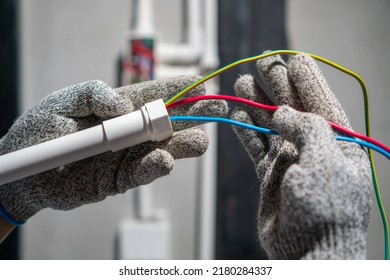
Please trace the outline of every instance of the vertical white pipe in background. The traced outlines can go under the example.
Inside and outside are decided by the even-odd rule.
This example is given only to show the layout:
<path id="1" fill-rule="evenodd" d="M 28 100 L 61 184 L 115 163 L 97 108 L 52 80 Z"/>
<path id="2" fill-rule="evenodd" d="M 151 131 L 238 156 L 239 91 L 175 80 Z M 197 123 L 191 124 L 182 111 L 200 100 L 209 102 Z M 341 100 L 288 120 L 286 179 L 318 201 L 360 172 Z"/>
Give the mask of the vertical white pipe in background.
<path id="1" fill-rule="evenodd" d="M 188 4 L 186 13 L 188 18 L 188 24 L 189 24 L 186 37 L 184 43 L 178 44 L 172 44 L 161 42 L 157 49 L 157 55 L 161 64 L 183 64 L 187 66 L 194 65 L 198 64 L 200 58 L 202 54 L 202 43 L 201 0 L 188 0 Z"/>
<path id="2" fill-rule="evenodd" d="M 188 26 L 185 43 L 179 44 L 172 44 L 160 43 L 158 51 L 159 67 L 162 71 L 158 71 L 160 76 L 166 76 L 186 73 L 190 73 L 197 68 L 197 73 L 201 72 L 205 72 L 216 69 L 219 65 L 217 34 L 218 31 L 217 18 L 218 13 L 217 0 L 189 0 L 187 6 L 186 15 L 188 18 Z M 215 237 L 217 181 L 216 179 L 217 167 L 217 125 L 213 124 L 206 124 L 204 128 L 210 139 L 209 146 L 206 153 L 198 160 L 197 171 L 199 175 L 197 202 L 196 208 L 198 212 L 196 214 L 196 252 L 195 257 L 199 259 L 215 259 Z M 206 92 L 218 94 L 219 90 L 218 84 L 216 79 L 206 83 Z"/>
<path id="3" fill-rule="evenodd" d="M 153 194 L 152 183 L 149 184 L 144 186 L 137 187 L 139 188 L 134 189 L 134 197 L 135 213 L 135 217 L 140 220 L 145 221 L 151 220 L 154 219 L 155 215 L 154 203 Z"/>
<path id="4" fill-rule="evenodd" d="M 154 34 L 153 7 L 152 0 L 138 0 L 137 11 L 137 17 L 134 28 L 131 32 L 138 37 L 142 37 L 143 36 L 148 37 Z M 138 219 L 145 219 L 149 220 L 154 218 L 153 193 L 151 186 L 153 184 L 149 184 L 149 185 L 135 189 L 135 212 Z"/>
<path id="5" fill-rule="evenodd" d="M 216 216 L 217 198 L 217 124 L 207 124 L 204 129 L 209 137 L 210 141 L 207 153 L 201 159 L 199 171 L 201 175 L 199 193 L 199 203 L 198 207 L 199 211 L 198 248 L 198 259 L 215 259 Z M 217 36 L 218 20 L 217 0 L 203 0 L 204 14 L 204 48 L 201 60 L 202 69 L 208 71 L 216 69 L 219 65 Z M 218 94 L 219 90 L 218 81 L 215 79 L 206 83 L 206 89 L 208 93 Z"/>
<path id="6" fill-rule="evenodd" d="M 185 12 L 188 19 L 188 29 L 187 27 L 184 43 L 178 44 L 170 44 L 163 42 L 159 42 L 157 50 L 157 56 L 159 63 L 156 73 L 157 78 L 186 73 L 190 73 L 195 74 L 216 69 L 219 65 L 217 37 L 217 0 L 188 0 L 187 8 Z M 198 193 L 196 220 L 196 252 L 194 256 L 199 259 L 215 259 L 215 251 L 216 194 L 217 151 L 217 126 L 214 124 L 206 124 L 204 128 L 210 139 L 208 150 L 202 158 L 198 159 L 197 171 L 200 175 L 199 186 L 197 189 Z M 153 216 L 152 196 L 150 185 L 136 189 L 137 193 L 139 206 L 137 208 L 138 216 L 143 219 Z M 137 34 L 154 34 L 155 32 L 151 22 L 145 22 L 145 17 L 151 16 L 151 12 L 147 13 L 143 10 L 148 8 L 152 1 L 139 0 L 137 19 L 134 32 Z M 218 93 L 219 89 L 216 80 L 206 83 L 206 88 L 208 93 Z"/>
<path id="7" fill-rule="evenodd" d="M 203 260 L 215 259 L 215 245 L 216 223 L 217 190 L 217 124 L 205 124 L 204 129 L 210 140 L 208 150 L 199 162 L 199 172 L 200 176 L 198 194 L 198 201 L 197 210 L 199 211 L 198 215 L 197 242 L 197 258 Z"/>
<path id="8" fill-rule="evenodd" d="M 201 0 L 188 0 L 189 2 L 187 15 L 189 19 L 188 42 L 189 44 L 198 55 L 198 57 L 201 53 L 202 47 L 202 25 L 201 18 L 202 20 L 201 13 Z"/>
<path id="9" fill-rule="evenodd" d="M 162 216 L 157 214 L 153 197 L 153 183 L 134 189 L 134 201 L 135 218 L 121 220 L 117 228 L 117 240 L 116 257 L 120 259 L 168 259 L 172 258 L 172 248 L 171 244 L 172 236 L 170 219 L 168 213 L 164 211 L 168 215 Z M 136 9 L 134 28 L 126 35 L 126 45 L 132 39 L 142 39 L 151 38 L 156 42 L 154 23 L 153 5 L 152 0 L 141 0 L 134 2 Z M 151 69 L 155 73 L 156 69 Z"/>
<path id="10" fill-rule="evenodd" d="M 218 36 L 218 5 L 217 0 L 203 0 L 204 12 L 204 27 L 203 54 L 201 60 L 201 65 L 203 69 L 216 69 L 220 63 L 218 53 L 218 44 L 217 40 Z"/>

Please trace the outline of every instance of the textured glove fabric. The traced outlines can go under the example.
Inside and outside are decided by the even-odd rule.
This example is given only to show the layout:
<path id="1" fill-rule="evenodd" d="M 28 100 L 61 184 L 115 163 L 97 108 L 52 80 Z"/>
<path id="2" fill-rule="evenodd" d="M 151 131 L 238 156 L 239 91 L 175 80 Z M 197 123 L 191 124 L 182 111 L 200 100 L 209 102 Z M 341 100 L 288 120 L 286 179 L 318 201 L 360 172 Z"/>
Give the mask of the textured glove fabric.
<path id="1" fill-rule="evenodd" d="M 200 128 L 190 129 L 191 123 L 176 123 L 174 127 L 175 134 L 169 139 L 159 142 L 146 142 L 115 153 L 109 152 L 0 186 L 0 201 L 3 212 L 14 222 L 23 222 L 41 210 L 48 207 L 61 210 L 69 210 L 88 203 L 98 202 L 109 196 L 124 192 L 129 189 L 149 183 L 162 176 L 169 174 L 176 159 L 196 157 L 204 153 L 208 145 L 207 135 Z M 71 86 L 55 92 L 43 99 L 35 106 L 18 118 L 8 132 L 0 141 L 0 155 L 56 138 L 99 124 L 104 120 L 137 110 L 146 103 L 160 98 L 166 100 L 200 78 L 195 76 L 181 76 L 162 80 L 141 83 L 112 90 L 105 82 L 95 80 Z M 225 117 L 227 113 L 226 103 L 219 101 L 204 101 L 172 110 L 169 115 L 200 115 Z M 190 96 L 202 95 L 206 92 L 202 85 L 189 92 Z"/>
<path id="2" fill-rule="evenodd" d="M 283 105 L 273 114 L 262 110 L 250 108 L 235 110 L 232 114 L 232 119 L 274 129 L 279 132 L 281 136 L 264 136 L 248 130 L 235 128 L 236 133 L 253 161 L 260 181 L 261 193 L 258 217 L 259 239 L 271 259 L 362 259 L 366 257 L 366 237 L 370 211 L 372 183 L 370 165 L 366 152 L 357 144 L 336 142 L 334 134 L 325 119 L 350 128 L 349 122 L 340 104 L 330 89 L 315 62 L 308 55 L 300 54 L 293 57 L 287 65 L 280 57 L 270 57 L 257 62 L 258 72 L 271 93 L 267 95 L 256 82 L 254 76 L 246 75 L 241 77 L 236 81 L 235 90 L 238 96 L 266 104 L 272 104 L 271 99 L 278 105 Z"/>

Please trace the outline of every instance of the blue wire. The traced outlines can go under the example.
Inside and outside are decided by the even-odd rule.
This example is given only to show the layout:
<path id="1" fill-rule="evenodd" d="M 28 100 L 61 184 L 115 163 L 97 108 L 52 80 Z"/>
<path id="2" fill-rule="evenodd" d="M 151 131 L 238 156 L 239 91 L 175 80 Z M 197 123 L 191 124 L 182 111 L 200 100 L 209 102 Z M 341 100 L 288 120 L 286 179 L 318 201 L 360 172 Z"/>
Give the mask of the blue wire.
<path id="1" fill-rule="evenodd" d="M 341 141 L 349 142 L 353 142 L 365 147 L 373 150 L 381 154 L 386 157 L 390 160 L 390 153 L 378 146 L 373 144 L 359 139 L 348 137 L 340 136 L 336 136 L 336 140 Z"/>
<path id="2" fill-rule="evenodd" d="M 211 122 L 224 123 L 229 124 L 248 129 L 253 130 L 260 133 L 275 135 L 279 134 L 275 131 L 265 128 L 251 125 L 225 118 L 208 117 L 188 116 L 173 116 L 169 118 L 172 121 L 182 121 L 203 122 Z"/>
<path id="3" fill-rule="evenodd" d="M 273 130 L 257 126 L 247 124 L 229 119 L 223 118 L 210 117 L 188 116 L 174 116 L 170 117 L 170 121 L 180 121 L 203 122 L 213 122 L 229 124 L 233 125 L 247 129 L 253 130 L 260 133 L 275 135 L 279 135 L 279 133 Z M 349 137 L 340 136 L 336 136 L 336 140 L 341 141 L 349 142 L 353 142 L 365 147 L 373 150 L 381 154 L 390 160 L 390 153 L 379 147 L 371 143 L 362 140 Z"/>

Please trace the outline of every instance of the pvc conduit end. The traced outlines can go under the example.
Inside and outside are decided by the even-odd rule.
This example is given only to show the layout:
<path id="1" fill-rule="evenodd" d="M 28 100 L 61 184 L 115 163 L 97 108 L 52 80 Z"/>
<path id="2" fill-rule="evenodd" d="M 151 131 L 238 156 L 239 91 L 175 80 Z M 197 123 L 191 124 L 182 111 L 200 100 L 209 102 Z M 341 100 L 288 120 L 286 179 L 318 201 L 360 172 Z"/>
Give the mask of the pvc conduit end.
<path id="1" fill-rule="evenodd" d="M 142 106 L 140 110 L 115 118 L 103 122 L 103 126 L 109 147 L 112 152 L 127 148 L 150 140 L 153 141 L 161 141 L 170 137 L 173 135 L 173 129 L 170 121 L 169 116 L 163 101 L 160 99 L 148 103 Z"/>

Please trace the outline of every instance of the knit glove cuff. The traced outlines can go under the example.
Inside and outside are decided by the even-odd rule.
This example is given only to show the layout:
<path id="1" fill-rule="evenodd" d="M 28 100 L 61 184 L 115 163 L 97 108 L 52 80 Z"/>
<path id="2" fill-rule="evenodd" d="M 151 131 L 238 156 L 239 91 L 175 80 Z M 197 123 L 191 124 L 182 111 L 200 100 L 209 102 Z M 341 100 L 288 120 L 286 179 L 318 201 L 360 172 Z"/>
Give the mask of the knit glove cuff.
<path id="1" fill-rule="evenodd" d="M 18 188 L 14 188 L 9 185 L 5 186 L 7 187 L 2 187 L 1 190 L 0 215 L 2 218 L 10 224 L 18 226 L 24 224 L 27 219 L 23 217 L 30 217 L 42 209 L 35 206 L 41 205 L 40 197 L 35 195 L 29 192 L 29 189 Z M 11 217 L 8 213 L 18 213 L 18 217 Z"/>

